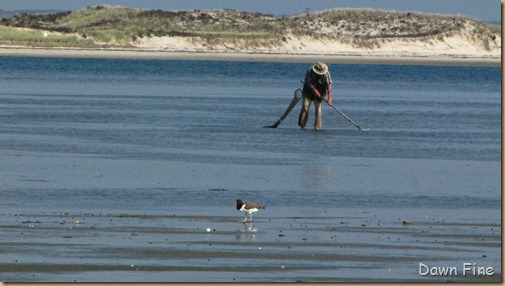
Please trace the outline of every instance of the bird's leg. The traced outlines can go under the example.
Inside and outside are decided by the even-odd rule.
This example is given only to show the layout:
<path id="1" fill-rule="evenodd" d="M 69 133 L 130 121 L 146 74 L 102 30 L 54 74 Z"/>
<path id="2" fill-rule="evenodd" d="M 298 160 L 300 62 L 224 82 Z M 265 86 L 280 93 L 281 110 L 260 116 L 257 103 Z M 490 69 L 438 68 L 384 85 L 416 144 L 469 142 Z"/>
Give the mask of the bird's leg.
<path id="1" fill-rule="evenodd" d="M 250 214 L 250 221 L 252 224 L 252 211 Z"/>

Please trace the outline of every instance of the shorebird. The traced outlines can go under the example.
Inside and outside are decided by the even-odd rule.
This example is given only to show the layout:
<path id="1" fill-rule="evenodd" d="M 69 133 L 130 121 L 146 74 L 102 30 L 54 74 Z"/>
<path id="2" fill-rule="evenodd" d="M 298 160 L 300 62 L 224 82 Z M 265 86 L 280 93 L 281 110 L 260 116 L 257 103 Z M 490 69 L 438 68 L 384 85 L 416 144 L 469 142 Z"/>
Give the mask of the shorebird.
<path id="1" fill-rule="evenodd" d="M 247 214 L 249 214 L 250 218 L 250 222 L 252 222 L 252 213 L 265 208 L 261 206 L 250 202 L 242 202 L 242 200 L 238 199 L 233 203 L 236 204 L 237 211 L 241 211 L 245 212 L 245 222 L 247 222 Z"/>

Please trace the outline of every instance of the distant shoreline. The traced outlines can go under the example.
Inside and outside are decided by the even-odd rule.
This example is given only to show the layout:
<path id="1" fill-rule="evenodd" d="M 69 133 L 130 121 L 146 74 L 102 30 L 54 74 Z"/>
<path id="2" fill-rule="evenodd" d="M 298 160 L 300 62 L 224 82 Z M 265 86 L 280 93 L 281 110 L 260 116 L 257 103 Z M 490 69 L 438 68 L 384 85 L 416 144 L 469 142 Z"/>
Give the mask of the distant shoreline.
<path id="1" fill-rule="evenodd" d="M 38 48 L 16 47 L 0 47 L 0 56 L 27 57 L 50 57 L 73 58 L 136 59 L 171 60 L 206 60 L 229 61 L 270 62 L 291 62 L 310 63 L 318 61 L 322 61 L 334 64 L 378 64 L 401 65 L 442 65 L 465 66 L 484 66 L 501 67 L 501 58 L 481 57 L 436 56 L 430 57 L 425 56 L 385 55 L 336 54 L 328 54 L 320 55 L 312 54 L 262 53 L 233 52 L 221 51 L 212 52 L 194 51 L 171 51 L 149 50 L 127 49 L 94 49 L 72 48 Z"/>

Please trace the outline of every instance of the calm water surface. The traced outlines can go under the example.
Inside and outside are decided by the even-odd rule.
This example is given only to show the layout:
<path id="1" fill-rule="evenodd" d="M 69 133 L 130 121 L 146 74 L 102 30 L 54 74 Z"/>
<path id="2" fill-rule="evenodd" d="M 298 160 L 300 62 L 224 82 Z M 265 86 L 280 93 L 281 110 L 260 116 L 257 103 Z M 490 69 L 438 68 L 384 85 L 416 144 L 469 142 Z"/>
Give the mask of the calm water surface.
<path id="1" fill-rule="evenodd" d="M 120 158 L 182 160 L 186 161 L 251 164 L 272 164 L 303 163 L 294 158 L 286 161 L 270 160 L 268 154 L 291 153 L 310 153 L 336 157 L 422 158 L 431 159 L 500 161 L 500 72 L 499 68 L 359 65 L 330 65 L 335 83 L 335 104 L 370 132 L 360 133 L 329 107 L 324 110 L 324 131 L 319 133 L 295 131 L 299 105 L 278 130 L 264 130 L 260 126 L 273 124 L 284 111 L 307 68 L 306 64 L 219 62 L 104 60 L 80 59 L 3 58 L 0 64 L 2 149 L 7 150 L 57 152 L 114 156 Z M 265 152 L 266 156 L 259 158 L 236 158 L 236 153 L 243 152 Z M 169 151 L 179 148 L 189 150 L 184 154 Z"/>
<path id="2" fill-rule="evenodd" d="M 371 130 L 362 133 L 329 107 L 323 108 L 324 130 L 317 132 L 310 129 L 299 131 L 296 124 L 301 102 L 278 129 L 261 128 L 275 122 L 284 111 L 303 77 L 308 64 L 195 61 L 113 60 L 94 59 L 6 58 L 0 60 L 0 150 L 24 154 L 31 152 L 59 155 L 81 155 L 99 158 L 135 160 L 158 160 L 177 163 L 215 164 L 224 169 L 234 166 L 251 166 L 259 169 L 271 166 L 281 169 L 287 166 L 329 166 L 328 178 L 333 177 L 331 166 L 341 158 L 436 160 L 490 162 L 498 166 L 501 152 L 500 69 L 483 67 L 400 66 L 376 65 L 329 65 L 334 82 L 335 104 L 360 125 Z M 226 180 L 241 180 L 223 173 L 215 187 L 226 187 Z M 483 188 L 484 193 L 498 200 L 500 190 Z M 299 202 L 292 198 L 294 204 L 304 204 L 302 195 Z M 499 176 L 492 185 L 499 187 Z M 159 186 L 170 190 L 173 185 Z M 256 190 L 252 184 L 246 190 Z M 307 191 L 303 186 L 296 191 Z"/>
<path id="3" fill-rule="evenodd" d="M 501 72 L 500 68 L 474 67 L 361 65 L 329 65 L 334 83 L 334 104 L 369 132 L 360 132 L 331 108 L 323 105 L 323 130 L 318 132 L 311 129 L 299 130 L 296 124 L 301 102 L 278 129 L 261 128 L 275 122 L 283 113 L 310 64 L 233 62 L 29 58 L 4 57 L 0 59 L 0 156 L 3 181 L 0 205 L 3 214 L 100 213 L 158 214 L 191 213 L 191 206 L 200 205 L 205 215 L 212 215 L 216 210 L 231 209 L 223 215 L 237 216 L 230 203 L 238 197 L 254 200 L 268 205 L 272 213 L 281 217 L 299 216 L 324 208 L 344 217 L 349 213 L 401 210 L 416 219 L 441 210 L 444 218 L 455 223 L 484 223 L 501 224 L 500 208 L 501 112 Z M 312 107 L 308 127 L 313 124 Z M 192 281 L 183 275 L 179 280 Z"/>

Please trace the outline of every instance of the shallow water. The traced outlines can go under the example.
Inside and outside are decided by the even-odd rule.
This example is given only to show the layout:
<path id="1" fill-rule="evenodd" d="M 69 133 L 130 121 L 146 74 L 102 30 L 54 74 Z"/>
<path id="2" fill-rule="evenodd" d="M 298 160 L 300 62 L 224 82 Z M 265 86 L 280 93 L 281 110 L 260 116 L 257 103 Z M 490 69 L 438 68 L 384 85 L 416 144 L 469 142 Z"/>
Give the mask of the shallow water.
<path id="1" fill-rule="evenodd" d="M 259 272 L 264 281 L 427 281 L 440 280 L 487 281 L 501 279 L 501 188 L 500 183 L 501 135 L 500 80 L 500 68 L 366 65 L 330 65 L 336 97 L 333 103 L 369 132 L 359 131 L 328 106 L 323 107 L 323 131 L 299 130 L 296 125 L 300 103 L 277 129 L 261 128 L 274 123 L 285 110 L 309 65 L 286 63 L 216 62 L 25 58 L 2 58 L 0 65 L 0 171 L 2 175 L 0 210 L 0 267 L 6 269 L 0 281 L 253 281 Z M 419 263 L 460 266 L 465 261 L 493 267 L 498 273 L 491 277 L 426 277 L 418 274 Z M 256 215 L 252 229 L 236 222 L 244 217 L 231 204 L 238 197 L 268 206 Z"/>
<path id="2" fill-rule="evenodd" d="M 264 129 L 260 127 L 275 122 L 289 102 L 307 65 L 299 64 L 265 63 L 150 61 L 4 58 L 0 80 L 2 87 L 2 144 L 4 149 L 113 156 L 117 158 L 158 159 L 219 163 L 264 164 L 285 164 L 284 160 L 269 160 L 270 156 L 284 153 L 323 154 L 330 157 L 349 156 L 353 157 L 412 158 L 463 160 L 500 160 L 500 72 L 499 68 L 348 65 L 329 66 L 334 73 L 336 105 L 369 131 L 361 134 L 341 116 L 328 107 L 324 111 L 324 130 L 320 132 L 297 132 L 296 123 L 299 105 L 278 129 Z M 266 158 L 237 157 L 237 152 L 262 152 Z"/>

